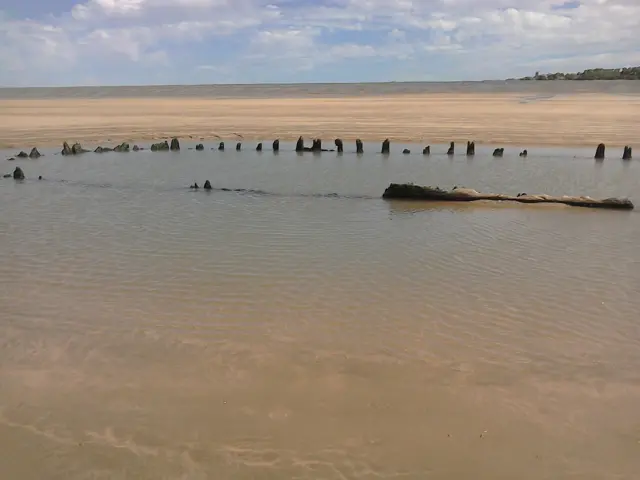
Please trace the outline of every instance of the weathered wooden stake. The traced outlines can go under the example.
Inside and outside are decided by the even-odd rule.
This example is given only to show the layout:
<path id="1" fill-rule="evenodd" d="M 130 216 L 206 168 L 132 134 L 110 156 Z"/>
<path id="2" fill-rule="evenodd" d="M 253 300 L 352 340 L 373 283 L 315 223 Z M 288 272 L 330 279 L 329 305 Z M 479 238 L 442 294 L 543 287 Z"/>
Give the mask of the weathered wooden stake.
<path id="1" fill-rule="evenodd" d="M 450 142 L 450 144 L 449 148 L 447 152 L 447 155 L 454 155 L 455 151 L 455 144 L 454 142 Z"/>
<path id="2" fill-rule="evenodd" d="M 467 144 L 466 155 L 469 156 L 474 156 L 475 154 L 475 142 L 469 142 L 468 140 Z"/>

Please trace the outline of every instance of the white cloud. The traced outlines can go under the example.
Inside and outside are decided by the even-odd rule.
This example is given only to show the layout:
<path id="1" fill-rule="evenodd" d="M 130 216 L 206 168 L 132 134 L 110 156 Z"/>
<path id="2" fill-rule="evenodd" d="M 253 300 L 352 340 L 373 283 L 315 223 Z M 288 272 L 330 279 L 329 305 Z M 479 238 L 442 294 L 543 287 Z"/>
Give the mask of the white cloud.
<path id="1" fill-rule="evenodd" d="M 137 76 L 143 82 L 148 68 L 169 69 L 179 64 L 195 72 L 197 65 L 216 65 L 215 69 L 197 69 L 201 73 L 220 74 L 234 71 L 234 78 L 242 78 L 243 69 L 258 64 L 287 65 L 292 71 L 320 69 L 352 59 L 394 61 L 396 66 L 419 77 L 433 75 L 436 68 L 442 77 L 461 76 L 492 78 L 524 74 L 547 67 L 564 70 L 635 63 L 640 46 L 640 2 L 636 0 L 583 0 L 569 4 L 561 0 L 115 0 L 85 0 L 58 17 L 46 16 L 44 10 L 33 18 L 47 18 L 47 22 L 18 18 L 11 19 L 0 13 L 0 84 L 41 84 L 51 81 L 53 71 L 59 81 L 73 83 L 90 75 L 95 79 L 93 68 L 117 68 L 121 83 L 128 83 L 128 76 Z"/>

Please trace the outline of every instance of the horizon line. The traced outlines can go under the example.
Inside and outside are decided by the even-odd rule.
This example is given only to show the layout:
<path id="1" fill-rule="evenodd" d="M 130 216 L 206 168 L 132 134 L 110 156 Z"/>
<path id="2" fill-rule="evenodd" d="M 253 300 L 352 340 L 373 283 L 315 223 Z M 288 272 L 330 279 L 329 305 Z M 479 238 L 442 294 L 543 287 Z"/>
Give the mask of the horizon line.
<path id="1" fill-rule="evenodd" d="M 272 86 L 289 86 L 312 85 L 371 85 L 396 84 L 417 84 L 421 83 L 425 84 L 460 83 L 484 83 L 493 82 L 524 81 L 517 78 L 508 78 L 506 79 L 462 80 L 412 80 L 392 81 L 334 82 L 270 82 L 248 83 L 187 83 L 165 84 L 160 83 L 136 84 L 110 84 L 94 85 L 90 84 L 66 85 L 42 85 L 34 86 L 0 85 L 0 90 L 5 89 L 38 89 L 49 88 L 53 89 L 57 88 L 61 89 L 66 88 L 102 88 L 106 87 L 113 88 L 146 87 L 194 87 L 217 86 L 245 86 L 249 87 Z"/>

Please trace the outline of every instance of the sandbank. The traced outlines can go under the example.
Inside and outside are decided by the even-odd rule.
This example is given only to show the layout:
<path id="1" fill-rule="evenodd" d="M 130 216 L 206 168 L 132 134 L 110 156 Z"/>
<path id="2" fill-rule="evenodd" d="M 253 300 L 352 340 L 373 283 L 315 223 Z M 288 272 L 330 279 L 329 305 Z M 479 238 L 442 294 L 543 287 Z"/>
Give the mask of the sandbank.
<path id="1" fill-rule="evenodd" d="M 364 141 L 380 141 L 388 137 L 393 141 L 427 144 L 475 140 L 477 144 L 533 146 L 595 146 L 601 142 L 613 147 L 634 144 L 640 123 L 640 97 L 593 94 L 574 94 L 538 100 L 527 99 L 520 94 L 457 94 L 427 93 L 418 95 L 400 95 L 371 97 L 240 99 L 186 98 L 17 99 L 0 100 L 0 148 L 20 148 L 61 144 L 62 140 L 79 141 L 90 145 L 164 138 L 172 136 L 205 140 L 234 139 L 239 135 L 248 140 L 270 141 L 276 138 L 287 141 L 302 135 L 308 138 L 319 137 L 329 141 L 337 136 L 349 142 L 358 137 Z"/>

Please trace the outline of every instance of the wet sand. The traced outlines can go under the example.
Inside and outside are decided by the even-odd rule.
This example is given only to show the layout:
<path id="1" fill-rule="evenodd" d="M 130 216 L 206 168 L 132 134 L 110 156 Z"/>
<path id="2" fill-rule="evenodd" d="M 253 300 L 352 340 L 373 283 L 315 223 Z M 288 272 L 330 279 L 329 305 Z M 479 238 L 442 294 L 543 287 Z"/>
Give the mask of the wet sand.
<path id="1" fill-rule="evenodd" d="M 176 136 L 197 139 L 238 138 L 269 141 L 275 138 L 291 140 L 299 136 L 324 138 L 327 142 L 338 136 L 349 142 L 355 139 L 379 141 L 387 137 L 394 141 L 425 143 L 474 140 L 479 144 L 538 146 L 595 146 L 599 141 L 615 147 L 633 144 L 640 121 L 640 97 L 591 93 L 543 96 L 520 93 L 468 93 L 462 92 L 339 97 L 273 98 L 194 98 L 190 97 L 136 98 L 26 98 L 0 99 L 0 148 L 22 148 L 60 144 L 63 140 L 105 144 L 123 141 L 146 140 Z"/>

